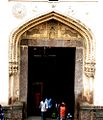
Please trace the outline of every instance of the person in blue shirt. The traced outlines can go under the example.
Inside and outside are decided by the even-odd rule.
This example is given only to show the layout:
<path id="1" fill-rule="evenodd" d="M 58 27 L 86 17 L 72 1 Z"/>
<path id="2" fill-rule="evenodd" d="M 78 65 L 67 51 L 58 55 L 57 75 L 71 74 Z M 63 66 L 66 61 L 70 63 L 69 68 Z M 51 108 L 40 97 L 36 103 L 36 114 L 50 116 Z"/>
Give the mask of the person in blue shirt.
<path id="1" fill-rule="evenodd" d="M 47 102 L 48 106 L 47 113 L 47 117 L 50 118 L 51 117 L 51 113 L 52 103 L 52 99 L 49 97 L 44 100 Z"/>

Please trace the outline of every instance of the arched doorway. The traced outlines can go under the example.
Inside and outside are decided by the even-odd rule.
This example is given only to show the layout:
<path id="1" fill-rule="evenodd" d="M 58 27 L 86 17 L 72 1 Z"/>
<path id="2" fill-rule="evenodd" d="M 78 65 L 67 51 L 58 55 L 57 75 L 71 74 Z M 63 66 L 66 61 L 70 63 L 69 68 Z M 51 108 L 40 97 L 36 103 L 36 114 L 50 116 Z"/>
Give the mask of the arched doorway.
<path id="1" fill-rule="evenodd" d="M 89 86 L 91 81 L 93 86 L 95 67 L 95 43 L 90 30 L 79 21 L 69 18 L 55 12 L 52 12 L 34 19 L 26 23 L 14 32 L 11 39 L 10 40 L 10 52 L 9 57 L 10 77 L 10 84 L 13 79 L 13 86 L 14 84 L 13 95 L 10 91 L 10 96 L 14 98 L 18 97 L 19 101 L 24 101 L 27 105 L 28 89 L 28 69 L 29 58 L 28 53 L 30 47 L 43 47 L 47 48 L 51 47 L 51 49 L 55 48 L 57 52 L 58 47 L 59 48 L 74 48 L 75 50 L 75 60 L 74 65 L 75 63 L 74 76 L 74 105 L 74 113 L 76 110 L 76 104 L 79 98 L 79 101 L 83 102 L 83 96 L 85 96 L 85 100 L 89 103 L 93 103 L 93 88 Z M 42 86 L 42 81 L 40 81 L 39 86 Z M 34 86 L 38 86 L 37 84 L 39 83 L 35 83 Z M 40 94 L 36 94 L 37 97 Z"/>

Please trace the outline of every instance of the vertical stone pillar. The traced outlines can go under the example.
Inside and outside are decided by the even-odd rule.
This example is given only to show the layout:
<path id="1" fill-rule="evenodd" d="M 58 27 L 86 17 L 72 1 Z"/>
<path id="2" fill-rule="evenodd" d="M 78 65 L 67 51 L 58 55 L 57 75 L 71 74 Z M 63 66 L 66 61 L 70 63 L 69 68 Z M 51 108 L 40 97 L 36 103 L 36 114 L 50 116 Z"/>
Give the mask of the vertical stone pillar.
<path id="1" fill-rule="evenodd" d="M 75 93 L 76 95 L 80 94 L 83 90 L 83 81 L 82 83 L 83 79 L 83 48 L 81 47 L 76 47 L 76 52 L 75 65 L 75 85 L 74 83 L 75 87 Z M 78 97 L 77 95 L 76 97 Z"/>
<path id="2" fill-rule="evenodd" d="M 84 75 L 85 73 L 84 80 L 84 95 L 83 93 L 84 97 L 84 102 L 86 102 L 90 104 L 93 104 L 93 99 L 94 89 L 94 85 L 95 71 L 95 63 L 93 62 L 87 62 L 89 63 L 85 63 L 84 70 Z"/>
<path id="3" fill-rule="evenodd" d="M 9 62 L 9 104 L 13 104 L 18 98 L 19 97 L 17 93 L 17 92 L 19 89 L 19 85 L 18 72 L 18 62 L 14 61 L 10 61 L 12 62 Z"/>
<path id="4" fill-rule="evenodd" d="M 75 59 L 75 84 L 74 82 L 75 88 L 74 86 L 75 90 L 75 114 L 74 115 L 75 119 L 78 118 L 79 110 L 78 109 L 78 105 L 81 103 L 83 90 L 83 48 L 81 47 L 76 47 L 76 52 L 75 56 L 76 54 Z"/>
<path id="5" fill-rule="evenodd" d="M 28 46 L 24 45 L 21 45 L 20 48 L 20 52 L 21 56 L 20 59 L 21 57 L 20 62 L 20 80 L 19 85 L 20 87 L 19 86 L 20 92 L 20 101 L 27 102 L 27 92 L 28 88 L 27 90 L 28 80 Z"/>

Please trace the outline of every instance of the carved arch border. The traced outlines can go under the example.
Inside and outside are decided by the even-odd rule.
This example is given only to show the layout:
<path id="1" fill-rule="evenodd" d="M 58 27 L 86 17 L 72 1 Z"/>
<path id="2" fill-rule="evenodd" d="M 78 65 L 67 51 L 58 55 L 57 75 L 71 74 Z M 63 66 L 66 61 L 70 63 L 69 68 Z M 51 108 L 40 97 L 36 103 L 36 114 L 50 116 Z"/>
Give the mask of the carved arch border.
<path id="1" fill-rule="evenodd" d="M 83 38 L 85 45 L 86 46 L 83 46 L 84 55 L 83 64 L 83 76 L 84 74 L 83 80 L 85 83 L 87 79 L 88 80 L 92 78 L 94 81 L 95 73 L 95 40 L 90 29 L 88 28 L 82 23 L 78 20 L 62 15 L 53 11 L 53 12 L 48 13 L 39 17 L 33 19 L 25 23 L 16 30 L 11 36 L 9 43 L 9 74 L 10 78 L 12 75 L 13 79 L 16 79 L 15 76 L 19 76 L 20 70 L 19 71 L 20 62 L 19 64 L 20 57 L 20 53 L 18 52 L 18 48 L 20 48 L 19 42 L 21 39 L 22 34 L 31 28 L 42 23 L 53 19 L 58 21 L 74 29 L 79 33 L 80 33 Z M 87 90 L 84 90 L 84 94 L 85 92 Z"/>

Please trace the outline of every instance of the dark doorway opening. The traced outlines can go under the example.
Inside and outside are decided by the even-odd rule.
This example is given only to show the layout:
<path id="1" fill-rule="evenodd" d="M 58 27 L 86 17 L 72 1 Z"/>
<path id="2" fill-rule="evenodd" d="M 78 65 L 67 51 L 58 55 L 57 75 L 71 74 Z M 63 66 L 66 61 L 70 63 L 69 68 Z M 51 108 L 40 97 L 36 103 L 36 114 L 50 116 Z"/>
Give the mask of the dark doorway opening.
<path id="1" fill-rule="evenodd" d="M 75 54 L 76 48 L 58 47 L 28 47 L 28 89 L 27 108 L 27 112 L 28 116 L 35 116 L 40 115 L 40 111 L 39 106 L 40 100 L 44 97 L 50 97 L 56 101 L 59 102 L 63 101 L 67 104 L 69 112 L 74 116 L 74 102 L 75 98 L 74 93 L 74 87 L 75 69 Z"/>

